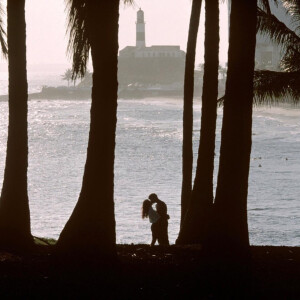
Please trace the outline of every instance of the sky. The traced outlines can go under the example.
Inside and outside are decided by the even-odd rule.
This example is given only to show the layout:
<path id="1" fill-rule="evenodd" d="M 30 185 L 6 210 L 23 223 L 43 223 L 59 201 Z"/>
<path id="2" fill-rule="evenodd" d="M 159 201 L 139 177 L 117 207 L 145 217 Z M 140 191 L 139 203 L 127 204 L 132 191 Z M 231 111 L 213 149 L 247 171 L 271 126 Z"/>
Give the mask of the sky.
<path id="1" fill-rule="evenodd" d="M 139 8 L 143 9 L 145 14 L 146 30 L 146 45 L 180 45 L 181 49 L 185 51 L 186 47 L 191 6 L 191 0 L 135 0 L 135 6 L 127 6 L 121 5 L 120 10 L 119 33 L 119 50 L 128 45 L 135 45 L 135 29 L 136 13 Z M 63 0 L 26 0 L 27 47 L 27 60 L 28 66 L 51 64 L 60 64 L 71 65 L 71 60 L 66 54 L 67 43 L 65 1 Z M 221 4 L 220 45 L 220 62 L 223 63 L 227 60 L 227 8 L 226 4 Z M 201 21 L 197 47 L 196 65 L 203 62 L 203 45 L 204 9 L 202 8 Z M 0 58 L 0 71 L 3 71 L 5 64 L 4 58 Z M 3 7 L 6 8 L 6 1 L 3 1 Z"/>

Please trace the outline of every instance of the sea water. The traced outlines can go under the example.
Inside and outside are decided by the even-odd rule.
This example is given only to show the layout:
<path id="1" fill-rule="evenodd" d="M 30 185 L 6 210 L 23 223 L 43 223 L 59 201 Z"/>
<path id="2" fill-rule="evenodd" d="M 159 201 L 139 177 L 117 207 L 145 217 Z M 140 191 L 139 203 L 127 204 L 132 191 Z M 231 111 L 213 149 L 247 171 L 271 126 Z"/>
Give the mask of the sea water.
<path id="1" fill-rule="evenodd" d="M 154 192 L 167 203 L 170 216 L 169 225 L 169 242 L 174 243 L 179 232 L 180 215 L 182 128 L 182 99 L 150 98 L 139 100 L 119 100 L 115 163 L 115 207 L 117 243 L 150 243 L 151 237 L 149 221 L 141 218 L 141 202 Z M 89 125 L 90 100 L 30 100 L 29 105 L 28 124 L 29 140 L 29 154 L 28 185 L 30 204 L 32 233 L 37 236 L 57 238 L 73 210 L 79 196 L 85 162 Z M 253 138 L 248 197 L 248 219 L 251 245 L 283 245 L 300 246 L 300 130 L 300 109 L 289 107 L 260 107 L 253 110 Z M 8 107 L 5 101 L 0 103 L 0 183 L 2 183 L 5 163 L 7 134 L 7 121 Z M 194 100 L 194 166 L 196 161 L 199 137 L 201 106 L 200 100 Z M 218 114 L 216 145 L 215 186 L 218 167 L 222 111 L 220 107 Z M 34 92 L 39 82 L 32 80 L 30 87 Z M 5 88 L 2 80 L 2 88 Z"/>

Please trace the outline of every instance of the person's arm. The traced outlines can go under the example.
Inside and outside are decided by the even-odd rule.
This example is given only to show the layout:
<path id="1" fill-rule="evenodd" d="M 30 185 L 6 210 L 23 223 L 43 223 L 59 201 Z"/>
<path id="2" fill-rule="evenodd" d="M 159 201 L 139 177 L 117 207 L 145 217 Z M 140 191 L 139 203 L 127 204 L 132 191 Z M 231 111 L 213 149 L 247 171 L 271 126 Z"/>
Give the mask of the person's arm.
<path id="1" fill-rule="evenodd" d="M 156 223 L 160 217 L 160 215 L 157 211 L 152 208 L 152 205 L 149 209 L 149 219 L 150 223 Z"/>
<path id="2" fill-rule="evenodd" d="M 159 202 L 157 202 L 157 204 L 156 209 L 159 215 L 162 216 L 167 216 L 167 207 L 165 203 L 161 201 Z"/>

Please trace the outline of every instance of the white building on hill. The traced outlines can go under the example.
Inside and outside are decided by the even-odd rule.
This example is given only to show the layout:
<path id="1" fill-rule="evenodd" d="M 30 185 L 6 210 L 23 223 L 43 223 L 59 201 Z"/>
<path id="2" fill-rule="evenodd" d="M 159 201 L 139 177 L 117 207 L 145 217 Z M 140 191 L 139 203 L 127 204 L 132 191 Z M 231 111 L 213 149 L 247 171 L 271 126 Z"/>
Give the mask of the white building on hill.
<path id="1" fill-rule="evenodd" d="M 136 46 L 127 46 L 119 52 L 119 82 L 122 84 L 136 83 L 149 84 L 172 84 L 174 83 L 183 84 L 185 59 L 185 51 L 180 50 L 180 46 L 174 45 L 154 45 L 147 48 L 145 37 L 146 36 L 144 14 L 143 10 L 139 9 L 137 13 L 136 28 Z"/>

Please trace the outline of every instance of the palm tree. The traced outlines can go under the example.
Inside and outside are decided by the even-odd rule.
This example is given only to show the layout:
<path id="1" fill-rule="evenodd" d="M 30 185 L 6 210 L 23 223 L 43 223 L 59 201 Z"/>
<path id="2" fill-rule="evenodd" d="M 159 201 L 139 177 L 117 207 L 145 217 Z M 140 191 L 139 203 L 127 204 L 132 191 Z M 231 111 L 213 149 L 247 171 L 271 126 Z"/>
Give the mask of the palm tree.
<path id="1" fill-rule="evenodd" d="M 28 96 L 27 85 L 26 56 L 26 34 L 25 11 L 25 0 L 7 0 L 7 30 L 9 73 L 9 119 L 7 149 L 6 161 L 3 184 L 0 203 L 0 241 L 2 246 L 19 247 L 28 247 L 33 245 L 33 240 L 30 229 L 30 216 L 28 199 L 27 184 L 28 150 L 27 121 L 27 100 Z"/>
<path id="2" fill-rule="evenodd" d="M 210 215 L 211 208 L 213 204 L 213 178 L 214 162 L 215 136 L 217 112 L 218 83 L 219 51 L 219 0 L 205 0 L 205 57 L 202 102 L 201 130 L 196 173 L 190 203 L 176 243 L 187 244 L 202 242 Z"/>
<path id="3" fill-rule="evenodd" d="M 299 103 L 300 95 L 300 37 L 298 28 L 300 24 L 300 2 L 292 0 L 281 0 L 282 7 L 285 9 L 286 13 L 285 17 L 290 19 L 290 26 L 287 25 L 272 14 L 269 6 L 268 5 L 268 1 L 264 0 L 258 9 L 258 31 L 267 37 L 274 43 L 276 43 L 281 47 L 282 55 L 280 66 L 280 71 L 259 70 L 255 71 L 255 79 L 254 84 L 255 100 L 259 103 L 290 102 Z M 279 5 L 279 1 L 272 0 L 277 5 Z"/>
<path id="4" fill-rule="evenodd" d="M 72 79 L 72 77 L 73 73 L 71 69 L 67 69 L 63 75 L 61 75 L 62 79 L 62 80 L 66 80 L 68 84 L 68 88 L 70 83 L 70 82 Z M 75 83 L 75 80 L 74 81 Z"/>
<path id="5" fill-rule="evenodd" d="M 7 50 L 7 44 L 5 39 L 6 35 L 6 33 L 4 29 L 3 28 L 3 22 L 2 17 L 4 13 L 4 11 L 2 7 L 2 5 L 0 2 L 0 44 L 2 52 L 2 53 L 6 59 L 8 53 Z"/>
<path id="6" fill-rule="evenodd" d="M 116 256 L 115 242 L 116 244 L 114 206 L 114 159 L 117 106 L 117 91 L 118 87 L 117 76 L 118 36 L 119 0 L 102 1 L 94 0 L 67 0 L 70 36 L 68 51 L 73 51 L 73 68 L 74 76 L 84 76 L 89 52 L 91 50 L 93 69 L 93 79 L 90 129 L 86 161 L 81 191 L 76 207 L 60 235 L 57 245 L 58 250 L 65 253 L 77 253 L 89 256 L 96 256 L 103 260 Z"/>
<path id="7" fill-rule="evenodd" d="M 233 255 L 241 256 L 249 254 L 249 242 L 247 218 L 247 198 L 251 145 L 252 123 L 253 84 L 254 68 L 254 62 L 256 38 L 256 29 L 257 1 L 236 0 L 232 0 L 231 6 L 227 79 L 226 84 L 226 96 L 224 102 L 220 158 L 216 195 L 213 211 L 213 221 L 210 230 L 210 238 L 206 245 L 211 248 L 218 249 L 223 252 L 227 250 Z"/>
<path id="8" fill-rule="evenodd" d="M 193 0 L 192 5 L 189 28 L 185 68 L 184 91 L 183 114 L 183 135 L 182 158 L 182 179 L 181 202 L 181 226 L 187 210 L 191 195 L 192 187 L 193 152 L 193 144 L 192 140 L 193 134 L 193 105 L 194 83 L 195 55 L 196 51 L 196 47 L 200 17 L 202 0 Z"/>

